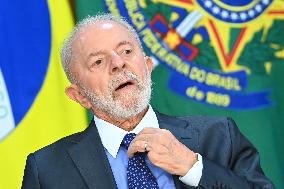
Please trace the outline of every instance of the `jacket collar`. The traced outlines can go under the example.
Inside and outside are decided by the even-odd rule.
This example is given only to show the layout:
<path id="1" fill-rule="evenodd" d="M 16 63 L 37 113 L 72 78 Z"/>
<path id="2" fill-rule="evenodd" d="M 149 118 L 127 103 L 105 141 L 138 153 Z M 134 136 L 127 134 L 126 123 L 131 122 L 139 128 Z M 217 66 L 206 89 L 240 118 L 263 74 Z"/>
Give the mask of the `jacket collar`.
<path id="1" fill-rule="evenodd" d="M 78 143 L 68 148 L 68 152 L 73 161 L 77 167 L 85 182 L 90 189 L 105 188 L 113 189 L 117 188 L 114 177 L 103 146 L 96 127 L 94 121 L 91 121 L 89 126 L 83 133 L 82 137 L 74 142 Z"/>
<path id="2" fill-rule="evenodd" d="M 198 145 L 199 137 L 198 139 L 199 134 L 198 131 L 191 126 L 189 121 L 188 120 L 188 116 L 186 119 L 181 117 L 177 118 L 172 116 L 170 116 L 156 112 L 157 118 L 158 118 L 159 126 L 162 129 L 166 129 L 170 131 L 178 140 L 192 150 L 196 152 L 198 152 Z"/>

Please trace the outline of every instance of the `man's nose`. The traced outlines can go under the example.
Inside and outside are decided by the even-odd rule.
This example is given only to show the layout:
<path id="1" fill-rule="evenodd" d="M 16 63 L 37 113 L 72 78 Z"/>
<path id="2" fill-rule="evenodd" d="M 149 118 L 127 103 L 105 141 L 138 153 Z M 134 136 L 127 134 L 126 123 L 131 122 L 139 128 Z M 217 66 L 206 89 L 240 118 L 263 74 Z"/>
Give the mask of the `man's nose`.
<path id="1" fill-rule="evenodd" d="M 110 72 L 113 73 L 114 73 L 124 68 L 125 67 L 125 63 L 124 61 L 119 54 L 115 53 L 117 52 L 112 51 L 111 55 L 111 59 Z"/>

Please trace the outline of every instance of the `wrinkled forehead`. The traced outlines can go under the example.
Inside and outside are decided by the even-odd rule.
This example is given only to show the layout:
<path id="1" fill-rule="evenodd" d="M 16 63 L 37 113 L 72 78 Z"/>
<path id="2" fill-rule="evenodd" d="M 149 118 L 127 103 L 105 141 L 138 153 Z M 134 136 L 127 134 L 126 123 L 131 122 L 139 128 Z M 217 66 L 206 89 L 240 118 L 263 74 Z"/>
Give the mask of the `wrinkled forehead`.
<path id="1" fill-rule="evenodd" d="M 93 40 L 102 41 L 106 43 L 115 42 L 112 40 L 116 39 L 118 40 L 123 38 L 124 39 L 128 38 L 130 40 L 134 42 L 138 43 L 133 33 L 125 26 L 119 23 L 112 21 L 106 21 L 102 20 L 85 26 L 80 29 L 75 37 L 74 44 L 75 46 L 77 41 L 78 42 L 83 41 L 85 42 L 90 40 L 95 41 Z M 98 44 L 101 45 L 103 44 Z"/>
<path id="2" fill-rule="evenodd" d="M 107 20 L 97 20 L 99 21 L 87 23 L 79 29 L 78 28 L 77 35 L 77 36 L 81 36 L 89 32 L 109 32 L 112 30 L 110 29 L 117 28 L 124 29 L 125 31 L 126 32 L 127 32 L 127 28 L 122 25 L 122 24 L 114 22 L 115 21 Z"/>
<path id="3" fill-rule="evenodd" d="M 94 51 L 94 50 L 98 51 L 103 50 L 110 48 L 115 45 L 122 41 L 128 41 L 134 44 L 135 45 L 139 46 L 139 43 L 132 32 L 125 26 L 119 23 L 117 23 L 113 21 L 105 21 L 101 20 L 94 23 L 91 23 L 79 29 L 76 34 L 72 45 L 73 52 L 75 56 L 77 56 L 82 55 L 86 53 L 90 53 L 90 50 Z"/>

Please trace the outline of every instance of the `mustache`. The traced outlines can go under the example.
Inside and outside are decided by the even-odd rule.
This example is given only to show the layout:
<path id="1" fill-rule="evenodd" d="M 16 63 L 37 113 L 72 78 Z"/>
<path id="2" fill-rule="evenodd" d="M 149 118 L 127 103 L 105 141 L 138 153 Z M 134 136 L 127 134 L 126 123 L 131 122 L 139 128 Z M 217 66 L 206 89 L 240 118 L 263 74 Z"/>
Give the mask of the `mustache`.
<path id="1" fill-rule="evenodd" d="M 130 71 L 123 71 L 119 73 L 112 78 L 110 83 L 109 84 L 109 89 L 112 91 L 114 91 L 118 86 L 122 82 L 128 79 L 133 80 L 137 83 L 140 84 L 141 82 L 140 78 L 134 73 Z"/>

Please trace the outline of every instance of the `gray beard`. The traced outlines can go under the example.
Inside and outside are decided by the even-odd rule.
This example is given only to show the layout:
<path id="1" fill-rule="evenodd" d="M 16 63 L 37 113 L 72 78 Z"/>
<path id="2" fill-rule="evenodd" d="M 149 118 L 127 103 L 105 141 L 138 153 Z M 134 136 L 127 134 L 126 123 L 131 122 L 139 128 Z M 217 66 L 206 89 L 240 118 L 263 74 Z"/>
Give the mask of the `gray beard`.
<path id="1" fill-rule="evenodd" d="M 151 87 L 152 85 L 150 73 L 148 71 L 144 82 L 135 74 L 129 71 L 123 71 L 115 76 L 110 83 L 108 87 L 108 93 L 105 95 L 100 95 L 93 91 L 92 91 L 81 85 L 80 86 L 87 97 L 91 102 L 95 108 L 103 112 L 109 116 L 113 118 L 123 119 L 132 117 L 140 113 L 147 108 L 149 104 L 151 96 Z M 136 81 L 138 86 L 137 90 L 131 92 L 122 96 L 115 98 L 112 95 L 115 90 L 116 85 L 126 78 L 128 78 Z"/>

